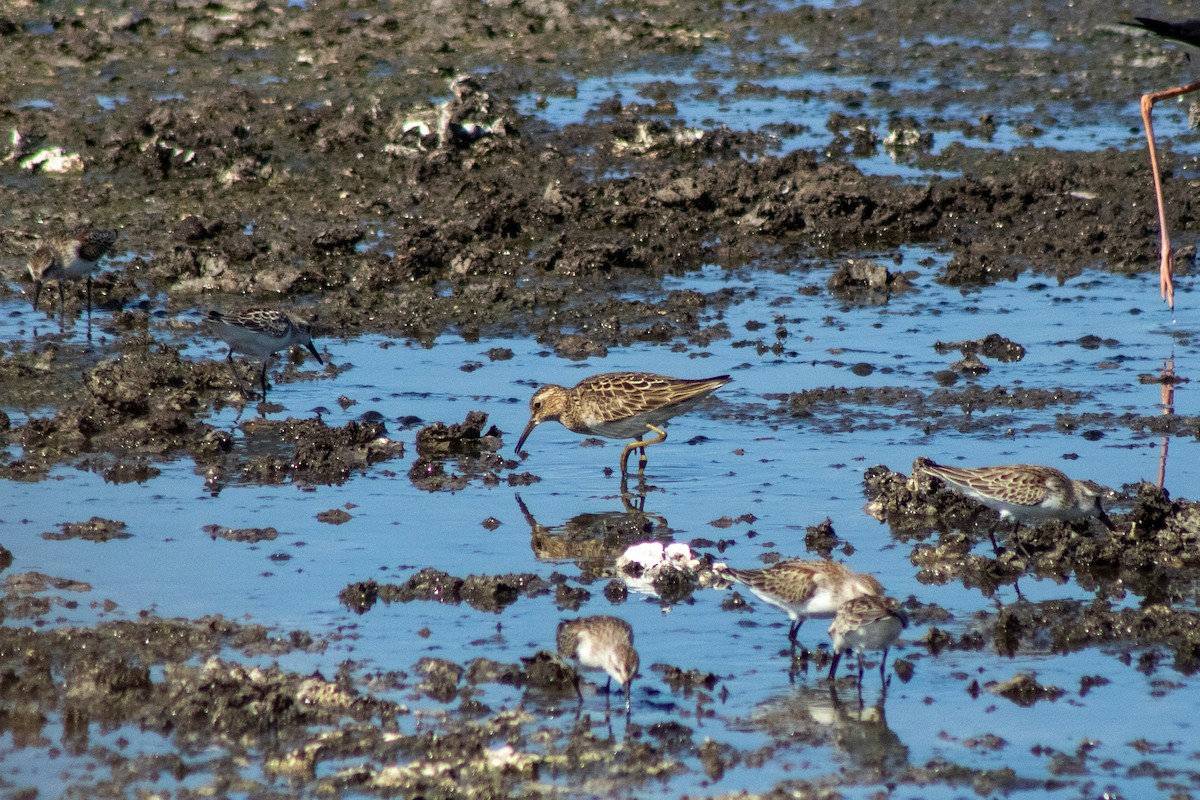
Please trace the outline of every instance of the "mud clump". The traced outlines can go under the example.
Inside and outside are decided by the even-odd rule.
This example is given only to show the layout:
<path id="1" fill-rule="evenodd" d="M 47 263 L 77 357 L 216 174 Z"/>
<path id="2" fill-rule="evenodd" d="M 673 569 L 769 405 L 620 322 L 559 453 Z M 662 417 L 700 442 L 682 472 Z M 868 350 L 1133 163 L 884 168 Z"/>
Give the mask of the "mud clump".
<path id="1" fill-rule="evenodd" d="M 381 422 L 351 421 L 340 427 L 330 427 L 322 419 L 289 419 L 280 421 L 258 418 L 244 423 L 242 427 L 247 441 L 247 450 L 252 452 L 290 447 L 292 451 L 274 455 L 253 456 L 240 463 L 236 455 L 224 455 L 216 464 L 225 474 L 239 474 L 241 479 L 268 484 L 279 484 L 289 480 L 305 484 L 341 484 L 369 467 L 404 455 L 404 443 L 388 438 L 385 425 Z"/>
<path id="2" fill-rule="evenodd" d="M 942 355 L 956 349 L 965 356 L 971 354 L 983 356 L 1005 363 L 1022 361 L 1026 352 L 1025 347 L 999 334 L 993 333 L 979 339 L 950 342 L 936 341 L 933 346 L 935 351 Z"/>
<path id="3" fill-rule="evenodd" d="M 459 578 L 433 568 L 426 568 L 417 572 L 403 584 L 380 584 L 372 580 L 351 584 L 339 592 L 339 600 L 348 608 L 359 613 L 367 611 L 379 600 L 388 603 L 420 600 L 453 604 L 466 603 L 477 610 L 498 612 L 522 597 L 532 598 L 550 593 L 552 585 L 535 574 L 489 575 L 471 575 L 466 578 Z"/>
<path id="4" fill-rule="evenodd" d="M 458 687 L 464 675 L 464 669 L 453 662 L 442 659 L 430 658 L 423 658 L 416 664 L 416 671 L 425 677 L 419 688 L 428 696 L 440 702 L 448 702 L 458 694 Z"/>
<path id="5" fill-rule="evenodd" d="M 498 453 L 503 444 L 501 432 L 493 425 L 485 431 L 488 417 L 485 412 L 471 411 L 462 423 L 447 424 L 438 422 L 420 429 L 417 435 L 418 457 L 409 469 L 408 477 L 416 487 L 424 491 L 455 491 L 465 488 L 475 479 L 487 486 L 499 485 L 502 473 L 516 467 L 518 462 L 501 457 Z M 508 474 L 508 485 L 525 485 L 538 479 L 530 474 Z M 452 466 L 459 471 L 447 470 Z"/>
<path id="6" fill-rule="evenodd" d="M 865 305 L 884 305 L 893 294 L 904 292 L 912 288 L 911 274 L 890 272 L 884 265 L 874 261 L 851 259 L 840 266 L 829 279 L 827 284 L 831 294 L 845 301 Z"/>
<path id="7" fill-rule="evenodd" d="M 715 674 L 693 669 L 685 670 L 668 664 L 656 664 L 651 668 L 656 672 L 661 673 L 664 681 L 674 692 L 681 692 L 688 696 L 695 691 L 701 690 L 710 692 L 714 690 L 720 679 Z"/>
<path id="8" fill-rule="evenodd" d="M 497 452 L 502 446 L 502 435 L 495 426 L 483 431 L 489 417 L 484 411 L 470 411 L 463 422 L 449 425 L 439 422 L 418 431 L 416 442 L 418 452 L 423 458 L 442 457 L 453 455 L 479 455 L 484 452 Z"/>
<path id="9" fill-rule="evenodd" d="M 75 539 L 97 542 L 104 542 L 116 539 L 127 539 L 133 536 L 128 532 L 126 523 L 94 516 L 86 522 L 68 523 L 60 523 L 60 533 L 48 532 L 42 534 L 42 538 L 49 540 L 60 541 Z"/>
<path id="10" fill-rule="evenodd" d="M 576 672 L 555 654 L 545 650 L 540 650 L 531 657 L 522 659 L 524 676 L 527 684 L 530 688 L 558 694 L 574 693 Z"/>
<path id="11" fill-rule="evenodd" d="M 204 398 L 211 396 L 226 380 L 217 374 L 216 365 L 183 361 L 177 349 L 134 338 L 123 343 L 123 355 L 97 364 L 85 378 L 83 387 L 75 391 L 53 417 L 34 417 L 14 431 L 24 448 L 26 460 L 47 466 L 89 451 L 115 451 L 123 454 L 140 453 L 160 456 L 195 445 L 211 428 L 198 420 L 204 409 Z"/>
<path id="12" fill-rule="evenodd" d="M 333 525 L 342 525 L 354 518 L 348 512 L 343 509 L 337 509 L 335 508 L 320 512 L 316 515 L 316 519 L 320 522 Z"/>
<path id="13" fill-rule="evenodd" d="M 219 538 L 227 541 L 254 544 L 266 541 L 274 541 L 279 535 L 279 531 L 273 527 L 235 529 L 227 528 L 217 525 L 207 525 L 202 529 L 214 540 Z"/>
<path id="14" fill-rule="evenodd" d="M 1029 707 L 1041 700 L 1056 700 L 1066 693 L 1063 689 L 1053 686 L 1046 686 L 1038 683 L 1033 676 L 1021 673 L 1008 680 L 988 687 L 994 693 L 1004 697 L 1023 707 Z"/>

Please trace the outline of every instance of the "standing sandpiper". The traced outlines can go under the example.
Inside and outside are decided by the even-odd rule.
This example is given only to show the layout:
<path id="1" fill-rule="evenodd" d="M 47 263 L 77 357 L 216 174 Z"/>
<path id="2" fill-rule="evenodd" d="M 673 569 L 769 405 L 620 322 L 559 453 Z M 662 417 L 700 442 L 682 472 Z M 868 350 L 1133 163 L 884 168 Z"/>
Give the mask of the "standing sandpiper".
<path id="1" fill-rule="evenodd" d="M 863 673 L 863 650 L 883 650 L 880 667 L 881 680 L 884 680 L 887 652 L 908 625 L 908 616 L 895 598 L 872 595 L 866 595 L 849 600 L 840 606 L 829 629 L 832 642 L 833 658 L 828 678 L 835 680 L 839 660 L 844 651 L 853 650 L 858 654 L 860 686 Z"/>
<path id="2" fill-rule="evenodd" d="M 711 392 L 731 381 L 730 376 L 724 375 L 703 379 L 682 379 L 641 372 L 623 372 L 590 376 L 571 388 L 551 384 L 539 388 L 530 400 L 530 419 L 515 447 L 518 453 L 534 428 L 544 422 L 557 421 L 572 432 L 618 439 L 635 439 L 623 448 L 620 463 L 622 477 L 628 474 L 627 466 L 630 453 L 637 448 L 640 456 L 638 474 L 643 476 L 646 463 L 645 447 L 665 441 L 668 436 L 663 428 L 670 419 L 691 409 Z M 656 439 L 642 440 L 649 433 L 657 434 Z"/>
<path id="3" fill-rule="evenodd" d="M 87 277 L 87 309 L 90 317 L 92 305 L 92 274 L 100 259 L 110 251 L 117 237 L 116 229 L 98 229 L 87 227 L 81 227 L 73 230 L 65 237 L 51 241 L 35 250 L 28 264 L 28 270 L 34 282 L 33 309 L 37 309 L 43 282 L 51 280 L 57 281 L 60 298 L 60 315 L 65 304 L 64 284 L 66 280 Z"/>
<path id="4" fill-rule="evenodd" d="M 1095 482 L 1072 480 L 1059 470 L 1045 466 L 1025 464 L 964 468 L 940 465 L 921 457 L 914 465 L 914 471 L 924 471 L 938 478 L 960 493 L 999 512 L 1000 518 L 989 533 L 995 549 L 995 529 L 1003 519 L 1014 519 L 1014 533 L 1022 523 L 1035 524 L 1051 520 L 1066 521 L 1096 516 L 1110 530 L 1116 529 L 1101 506 L 1100 499 L 1105 490 Z"/>
<path id="5" fill-rule="evenodd" d="M 609 689 L 614 678 L 624 689 L 627 712 L 631 709 L 631 685 L 639 667 L 639 656 L 633 644 L 633 633 L 629 624 L 623 620 L 612 616 L 599 615 L 561 621 L 557 629 L 556 642 L 559 655 L 570 661 L 579 669 L 591 671 L 605 670 L 609 677 L 607 685 Z M 583 701 L 579 675 L 575 676 L 575 686 L 581 705 Z"/>
<path id="6" fill-rule="evenodd" d="M 881 584 L 872 576 L 855 572 L 842 564 L 831 561 L 792 560 L 777 563 L 763 569 L 734 569 L 720 563 L 714 566 L 714 572 L 743 585 L 765 602 L 784 611 L 792 621 L 789 630 L 788 637 L 794 649 L 797 643 L 797 632 L 807 618 L 832 618 L 843 603 L 858 597 L 882 595 L 884 590 Z"/>
<path id="7" fill-rule="evenodd" d="M 264 400 L 268 389 L 266 372 L 270 355 L 295 345 L 301 345 L 308 349 L 316 359 L 318 364 L 323 365 L 323 361 L 312 340 L 312 323 L 289 313 L 271 309 L 255 308 L 235 314 L 226 314 L 216 311 L 208 311 L 207 320 L 214 333 L 229 345 L 228 361 L 232 361 L 234 350 L 262 360 L 260 379 Z"/>

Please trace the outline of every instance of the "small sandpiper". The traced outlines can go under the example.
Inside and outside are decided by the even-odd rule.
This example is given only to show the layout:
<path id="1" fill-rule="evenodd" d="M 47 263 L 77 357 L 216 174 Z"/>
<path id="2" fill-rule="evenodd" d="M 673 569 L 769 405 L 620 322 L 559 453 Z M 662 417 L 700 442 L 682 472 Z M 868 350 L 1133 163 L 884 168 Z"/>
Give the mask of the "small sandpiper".
<path id="1" fill-rule="evenodd" d="M 838 664 L 843 651 L 852 650 L 858 654 L 860 685 L 863 673 L 863 651 L 868 650 L 883 650 L 880 667 L 881 680 L 884 680 L 887 652 L 908 625 L 908 616 L 895 598 L 875 595 L 865 595 L 847 601 L 840 606 L 829 629 L 832 642 L 833 658 L 828 678 L 835 681 Z"/>
<path id="2" fill-rule="evenodd" d="M 883 595 L 884 588 L 873 576 L 855 572 L 842 564 L 831 561 L 790 560 L 777 563 L 762 569 L 734 569 L 720 563 L 714 566 L 714 572 L 743 585 L 763 601 L 784 611 L 791 620 L 788 637 L 794 649 L 797 643 L 797 634 L 804 621 L 809 618 L 831 618 L 844 603 L 857 597 Z"/>
<path id="3" fill-rule="evenodd" d="M 923 471 L 936 477 L 960 493 L 999 512 L 999 519 L 989 533 L 996 548 L 994 532 L 1001 520 L 1014 519 L 1014 533 L 1022 523 L 1035 524 L 1051 520 L 1067 521 L 1095 516 L 1110 530 L 1116 529 L 1101 505 L 1100 498 L 1106 492 L 1103 487 L 1091 481 L 1073 480 L 1057 469 L 1040 465 L 1022 464 L 967 468 L 940 465 L 922 457 L 914 463 L 914 472 Z"/>
<path id="4" fill-rule="evenodd" d="M 599 615 L 561 621 L 557 629 L 556 642 L 559 655 L 581 670 L 606 672 L 609 677 L 607 687 L 611 690 L 611 682 L 615 679 L 624 689 L 627 713 L 631 707 L 631 685 L 639 667 L 639 656 L 633 644 L 633 632 L 631 626 L 623 620 L 612 616 Z M 575 686 L 581 705 L 583 701 L 579 677 L 576 673 Z"/>
<path id="5" fill-rule="evenodd" d="M 33 309 L 37 309 L 43 283 L 52 280 L 57 281 L 60 298 L 60 315 L 65 304 L 64 284 L 66 280 L 87 277 L 87 309 L 90 317 L 92 305 L 92 274 L 101 258 L 110 251 L 117 238 L 117 231 L 113 229 L 99 229 L 88 227 L 74 228 L 67 236 L 52 241 L 38 248 L 32 255 L 28 264 L 28 271 L 34 282 Z"/>
<path id="6" fill-rule="evenodd" d="M 711 393 L 732 380 L 727 374 L 703 379 L 682 379 L 641 372 L 602 373 L 586 378 L 571 388 L 551 384 L 539 388 L 530 400 L 530 419 L 515 447 L 518 453 L 534 428 L 546 421 L 557 421 L 572 432 L 618 439 L 635 439 L 622 450 L 620 465 L 622 476 L 628 475 L 629 454 L 636 449 L 640 454 L 638 474 L 643 476 L 646 462 L 645 447 L 666 441 L 665 426 L 668 420 L 691 409 Z M 642 440 L 650 433 L 656 434 L 657 438 Z"/>
<path id="7" fill-rule="evenodd" d="M 255 308 L 234 314 L 226 314 L 216 311 L 208 311 L 207 320 L 214 333 L 228 344 L 229 350 L 226 361 L 231 361 L 235 350 L 262 361 L 260 379 L 264 400 L 268 389 L 266 371 L 271 355 L 296 345 L 301 345 L 308 349 L 320 365 L 324 363 L 312 340 L 312 323 L 295 315 L 272 309 Z"/>

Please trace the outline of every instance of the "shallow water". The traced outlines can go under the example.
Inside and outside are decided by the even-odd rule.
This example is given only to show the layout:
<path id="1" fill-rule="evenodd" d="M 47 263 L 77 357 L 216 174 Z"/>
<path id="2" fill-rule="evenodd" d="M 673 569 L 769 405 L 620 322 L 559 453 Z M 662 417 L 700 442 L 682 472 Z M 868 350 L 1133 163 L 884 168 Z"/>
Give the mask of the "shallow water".
<path id="1" fill-rule="evenodd" d="M 377 411 L 409 448 L 404 461 L 381 464 L 337 487 L 230 485 L 213 494 L 188 459 L 172 461 L 149 483 L 111 485 L 84 469 L 59 468 L 45 482 L 8 484 L 4 542 L 16 555 L 13 574 L 32 570 L 89 582 L 76 607 L 56 609 L 47 624 L 83 623 L 151 611 L 164 617 L 217 614 L 339 639 L 324 655 L 287 655 L 284 667 L 333 673 L 348 658 L 368 669 L 407 669 L 422 656 L 513 661 L 552 645 L 558 612 L 551 596 L 520 600 L 498 615 L 429 603 L 378 605 L 359 617 L 339 605 L 338 590 L 360 579 L 401 582 L 422 566 L 457 574 L 515 572 L 581 574 L 577 564 L 538 559 L 517 495 L 540 524 L 554 530 L 578 515 L 622 512 L 617 479 L 603 473 L 617 461 L 618 444 L 581 448 L 581 438 L 549 423 L 530 436 L 524 467 L 543 480 L 519 489 L 473 485 L 459 492 L 428 493 L 407 480 L 415 429 L 400 430 L 399 417 L 458 422 L 472 409 L 484 410 L 513 445 L 534 383 L 566 383 L 602 370 L 648 369 L 687 377 L 730 372 L 736 380 L 698 411 L 674 421 L 668 443 L 651 449 L 645 508 L 683 542 L 699 537 L 735 540 L 719 559 L 751 567 L 767 552 L 804 557 L 804 528 L 828 517 L 854 552 L 848 562 L 881 578 L 891 594 L 943 606 L 956 617 L 942 628 L 959 632 L 997 602 L 957 585 L 925 586 L 916 581 L 907 550 L 862 511 L 861 472 L 879 462 L 905 472 L 918 454 L 968 464 L 1039 461 L 1115 487 L 1156 476 L 1161 441 L 1114 425 L 1092 440 L 1055 429 L 1059 412 L 1161 413 L 1159 386 L 1138 383 L 1172 355 L 1182 376 L 1197 364 L 1196 330 L 1157 305 L 1152 280 L 1091 273 L 1060 287 L 1033 276 L 964 295 L 931 282 L 938 265 L 918 270 L 917 289 L 880 307 L 856 307 L 796 289 L 827 280 L 833 265 L 731 272 L 715 266 L 672 281 L 667 289 L 736 287 L 739 303 L 719 314 L 733 335 L 702 351 L 634 347 L 581 363 L 563 362 L 532 341 L 443 339 L 427 349 L 378 337 L 318 340 L 334 364 L 354 366 L 337 379 L 277 385 L 271 397 L 296 416 L 323 405 L 331 425 Z M 1087 754 L 1097 778 L 1130 795 L 1153 790 L 1152 780 L 1123 774 L 1142 758 L 1129 743 L 1187 740 L 1200 688 L 1169 670 L 1147 676 L 1105 651 L 1055 654 L 924 653 L 921 627 L 909 629 L 896 653 L 915 662 L 912 682 L 893 681 L 885 706 L 886 726 L 877 719 L 878 676 L 867 671 L 865 721 L 852 696 L 834 705 L 814 674 L 788 679 L 783 616 L 751 599 L 753 614 L 722 611 L 723 591 L 698 590 L 693 604 L 667 608 L 641 594 L 614 608 L 604 599 L 601 581 L 580 613 L 616 612 L 634 625 L 644 667 L 634 690 L 634 718 L 645 725 L 688 712 L 690 700 L 669 694 L 650 665 L 660 662 L 715 672 L 728 692 L 701 733 L 750 750 L 785 734 L 807 744 L 783 748 L 765 768 L 735 767 L 710 786 L 696 770 L 666 783 L 668 792 L 766 790 L 785 777 L 812 778 L 883 757 L 916 765 L 940 758 L 981 768 L 1011 766 L 1021 777 L 1051 777 L 1054 751 L 1072 754 L 1086 737 L 1100 742 Z M 1037 411 L 994 410 L 978 416 L 968 436 L 952 429 L 929 433 L 897 408 L 838 409 L 827 418 L 746 420 L 780 404 L 768 395 L 824 386 L 905 386 L 925 393 L 939 388 L 932 376 L 959 356 L 936 354 L 932 344 L 994 333 L 1010 337 L 1029 350 L 1021 362 L 995 365 L 977 384 L 1080 389 L 1081 403 Z M 1024 708 L 987 693 L 971 700 L 966 683 L 1004 680 L 1021 671 L 1068 690 L 1065 698 Z M 126 521 L 133 538 L 102 543 L 43 540 L 41 533 L 94 515 Z M 1166 487 L 1183 496 L 1200 478 L 1196 440 L 1171 441 Z M 68 767 L 7 742 L 2 759 L 25 780 Z M 206 527 L 277 527 L 279 539 L 254 545 L 212 539 Z M 1074 586 L 1024 579 L 1021 587 L 1028 601 L 1089 596 Z M 759 354 L 744 341 L 774 336 L 780 324 L 788 330 L 783 355 Z M 0 313 L 8 335 L 30 318 L 20 305 L 7 303 Z M 197 338 L 187 352 L 194 358 L 221 358 L 221 345 Z M 486 700 L 497 707 L 521 702 L 515 689 L 489 687 Z M 964 740 L 992 732 L 1008 743 L 996 751 L 968 747 Z M 347 507 L 353 519 L 338 527 L 316 521 L 317 512 Z M 1197 400 L 1184 384 L 1176 394 L 1176 414 L 1197 414 Z M 225 409 L 212 418 L 240 438 L 236 409 Z M 1102 675 L 1111 682 L 1078 697 L 1081 675 Z M 811 621 L 801 634 L 810 645 L 824 640 L 824 624 Z M 1155 763 L 1187 769 L 1190 747 Z M 756 521 L 716 529 L 712 521 L 746 514 Z M 1090 333 L 1112 341 L 1093 350 L 1079 344 Z M 492 347 L 511 348 L 512 360 L 488 361 Z M 1154 712 L 1131 719 L 1123 712 L 1131 701 Z M 905 268 L 929 253 L 916 249 L 904 253 Z M 959 792 L 940 786 L 921 796 L 953 797 Z M 862 378 L 849 369 L 858 362 L 875 368 Z M 344 411 L 333 399 L 340 395 L 357 402 Z M 587 707 L 598 712 L 603 698 L 589 694 Z M 492 516 L 502 524 L 491 532 L 481 524 Z M 141 749 L 145 735 L 123 730 Z M 1014 602 L 1012 589 L 1001 589 L 1000 602 Z"/>

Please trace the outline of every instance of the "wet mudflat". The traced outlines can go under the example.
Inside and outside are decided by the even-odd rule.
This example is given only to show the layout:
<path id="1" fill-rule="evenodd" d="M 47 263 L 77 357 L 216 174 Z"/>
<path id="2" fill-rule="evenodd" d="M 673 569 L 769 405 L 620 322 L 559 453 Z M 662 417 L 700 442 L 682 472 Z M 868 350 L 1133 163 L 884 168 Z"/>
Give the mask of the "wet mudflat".
<path id="1" fill-rule="evenodd" d="M 0 787 L 21 797 L 67 794 L 440 796 L 825 795 L 922 797 L 1195 794 L 1196 613 L 1200 410 L 1189 387 L 1199 359 L 1187 276 L 1174 315 L 1157 301 L 1154 210 L 1135 98 L 1187 77 L 1181 55 L 1118 26 L 1107 4 L 1079 3 L 1068 14 L 988 4 L 989 31 L 961 3 L 906 7 L 448 5 L 437 14 L 396 4 L 115 4 L 18 6 L 4 12 L 0 96 L 13 137 L 2 166 L 0 405 L 5 439 L 0 662 Z M 810 658 L 791 659 L 785 616 L 746 593 L 683 581 L 624 581 L 615 562 L 628 544 L 688 542 L 701 561 L 755 567 L 779 557 L 833 557 L 876 576 L 910 613 L 886 694 L 875 671 L 827 684 L 826 622 L 802 627 Z M 534 388 L 621 369 L 694 377 L 731 373 L 735 381 L 669 428 L 642 481 L 618 481 L 618 445 L 543 425 L 513 454 Z M 1106 505 L 1117 527 L 1053 524 L 988 543 L 992 517 L 908 476 L 917 456 L 966 465 L 1041 462 L 1113 488 Z M 323 367 L 299 350 L 274 367 L 268 403 L 247 396 L 257 365 L 230 366 L 201 322 L 205 308 L 284 307 L 314 318 Z M 622 700 L 585 683 L 582 708 L 553 650 L 557 622 L 582 614 L 615 614 L 631 623 L 642 661 L 627 721 Z M 105 263 L 89 328 L 81 281 L 67 285 L 66 315 L 30 309 L 24 262 L 39 242 L 81 223 L 119 228 L 118 255 Z M 1195 143 L 1178 105 L 1162 108 L 1171 219 L 1185 268 L 1193 246 Z"/>

